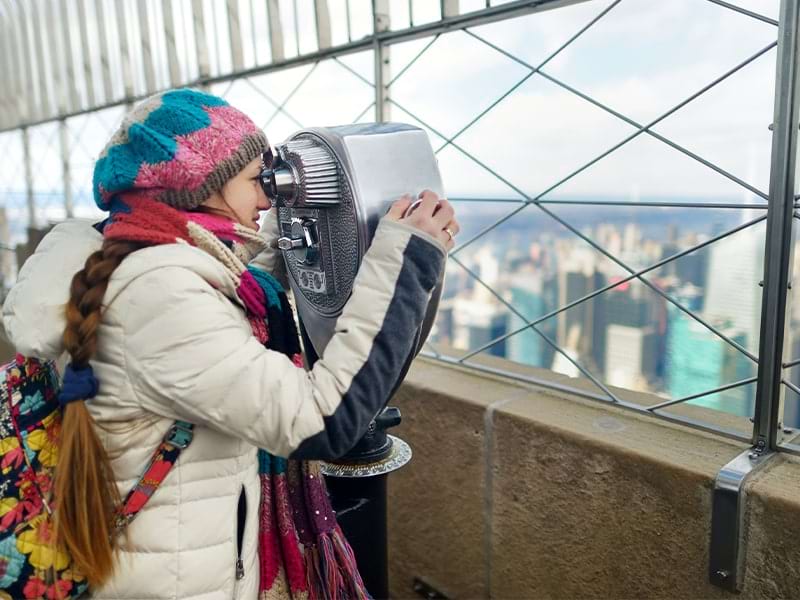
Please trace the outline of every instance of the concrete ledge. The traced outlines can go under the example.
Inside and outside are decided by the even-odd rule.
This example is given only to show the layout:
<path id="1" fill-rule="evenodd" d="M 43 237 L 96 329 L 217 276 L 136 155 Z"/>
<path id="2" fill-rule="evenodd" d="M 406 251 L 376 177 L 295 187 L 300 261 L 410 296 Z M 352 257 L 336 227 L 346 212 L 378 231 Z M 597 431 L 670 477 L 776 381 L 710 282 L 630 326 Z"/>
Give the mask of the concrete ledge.
<path id="1" fill-rule="evenodd" d="M 707 583 L 712 481 L 720 468 L 747 445 L 608 405 L 425 359 L 418 359 L 393 403 L 400 407 L 405 418 L 397 433 L 413 446 L 414 461 L 389 478 L 389 543 L 392 593 L 395 598 L 415 598 L 410 582 L 417 576 L 452 598 L 712 598 L 734 596 Z M 738 598 L 794 598 L 800 588 L 800 498 L 800 462 L 782 456 L 748 485 L 747 562 L 743 592 Z"/>

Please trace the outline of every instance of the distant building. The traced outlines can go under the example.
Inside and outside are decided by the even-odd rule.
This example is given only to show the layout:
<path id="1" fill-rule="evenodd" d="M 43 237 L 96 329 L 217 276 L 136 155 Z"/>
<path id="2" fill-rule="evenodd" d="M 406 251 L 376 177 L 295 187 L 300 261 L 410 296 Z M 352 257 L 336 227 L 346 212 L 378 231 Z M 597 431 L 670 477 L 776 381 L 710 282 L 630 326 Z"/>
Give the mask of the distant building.
<path id="1" fill-rule="evenodd" d="M 509 302 L 524 318 L 512 313 L 509 317 L 509 330 L 514 331 L 524 326 L 528 322 L 542 316 L 547 313 L 546 303 L 543 291 L 543 283 L 541 275 L 530 269 L 524 269 L 514 273 L 512 278 L 514 282 L 509 286 Z M 550 354 L 549 347 L 543 338 L 532 329 L 528 329 L 514 335 L 507 340 L 507 357 L 514 361 L 535 366 L 545 367 L 550 364 Z M 553 324 L 546 321 L 536 326 L 541 330 L 545 329 L 549 331 Z M 552 331 L 548 337 L 553 338 Z"/>
<path id="2" fill-rule="evenodd" d="M 457 299 L 453 305 L 453 345 L 458 348 L 466 350 L 474 350 L 506 334 L 509 330 L 509 319 L 508 310 L 500 304 L 469 299 Z M 485 353 L 505 358 L 507 349 L 507 339 L 488 348 Z"/>
<path id="3" fill-rule="evenodd" d="M 785 389 L 784 413 L 784 424 L 789 427 L 800 428 L 800 397 L 792 389 Z M 800 323 L 794 321 L 787 332 L 789 337 L 786 348 L 785 362 L 789 362 L 800 358 L 800 327 Z M 784 370 L 784 375 L 788 381 L 796 386 L 800 387 L 800 365 Z"/>
<path id="4" fill-rule="evenodd" d="M 703 313 L 710 320 L 727 321 L 744 335 L 743 346 L 753 351 L 758 348 L 762 289 L 759 285 L 763 271 L 765 228 L 752 227 L 711 245 L 709 259 Z"/>
<path id="5" fill-rule="evenodd" d="M 609 324 L 606 334 L 605 369 L 605 382 L 611 385 L 628 389 L 647 390 L 650 386 L 649 381 L 653 379 L 658 359 L 658 336 L 654 327 L 631 326 L 616 324 Z"/>
<path id="6" fill-rule="evenodd" d="M 590 370 L 603 372 L 606 326 L 605 315 L 606 294 L 601 294 L 560 313 L 557 318 L 557 341 L 560 347 L 571 351 L 582 365 Z M 595 270 L 594 263 L 597 259 L 592 253 L 576 252 L 570 257 L 572 264 L 560 264 L 558 275 L 558 295 L 557 306 L 562 307 L 606 285 L 605 275 Z M 578 339 L 573 342 L 570 338 L 575 337 Z"/>
<path id="7" fill-rule="evenodd" d="M 643 284 L 628 282 L 607 292 L 608 298 L 606 305 L 606 321 L 609 325 L 614 324 L 622 325 L 634 328 L 647 326 L 652 324 L 652 309 L 654 302 L 653 293 L 645 289 Z"/>
<path id="8" fill-rule="evenodd" d="M 750 377 L 755 374 L 755 365 L 742 353 L 698 322 L 681 313 L 676 308 L 670 308 L 666 364 L 667 387 L 670 397 L 677 399 L 696 394 Z M 699 398 L 690 403 L 742 416 L 753 416 L 753 399 L 752 386 L 743 386 L 737 388 Z M 721 331 L 728 337 L 741 345 L 746 342 L 746 334 L 729 323 L 716 323 Z"/>
<path id="9" fill-rule="evenodd" d="M 650 390 L 660 375 L 660 353 L 662 349 L 660 309 L 664 301 L 639 282 L 626 282 L 606 293 L 605 313 L 602 319 L 606 326 L 603 365 L 606 381 L 610 384 L 631 389 Z"/>
<path id="10" fill-rule="evenodd" d="M 664 274 L 675 277 L 680 281 L 686 283 L 690 283 L 700 288 L 704 288 L 707 283 L 709 256 L 708 251 L 700 250 L 681 257 L 668 263 L 663 268 Z M 682 251 L 685 248 L 675 242 L 668 242 L 662 248 L 662 259 L 672 256 Z"/>

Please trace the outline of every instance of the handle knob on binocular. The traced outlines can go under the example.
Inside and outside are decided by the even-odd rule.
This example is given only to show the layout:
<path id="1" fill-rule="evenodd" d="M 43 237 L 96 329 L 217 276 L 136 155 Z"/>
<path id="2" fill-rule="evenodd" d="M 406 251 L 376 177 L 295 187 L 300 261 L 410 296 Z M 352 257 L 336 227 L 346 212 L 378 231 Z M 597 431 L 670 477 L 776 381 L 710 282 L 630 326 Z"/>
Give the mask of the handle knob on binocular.
<path id="1" fill-rule="evenodd" d="M 299 262 L 310 265 L 317 262 L 319 246 L 319 238 L 315 219 L 295 219 L 291 225 L 290 236 L 283 236 L 279 238 L 277 244 L 279 249 L 286 252 L 292 251 L 295 257 Z"/>
<path id="2" fill-rule="evenodd" d="M 287 251 L 300 248 L 304 248 L 306 245 L 305 239 L 301 238 L 280 237 L 277 242 L 278 247 L 280 250 Z"/>

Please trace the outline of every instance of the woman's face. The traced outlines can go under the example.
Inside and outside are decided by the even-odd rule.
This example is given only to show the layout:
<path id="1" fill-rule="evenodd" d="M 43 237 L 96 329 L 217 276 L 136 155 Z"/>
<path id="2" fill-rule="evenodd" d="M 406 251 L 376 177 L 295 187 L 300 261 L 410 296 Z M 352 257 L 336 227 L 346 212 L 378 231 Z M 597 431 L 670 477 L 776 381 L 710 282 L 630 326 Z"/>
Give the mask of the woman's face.
<path id="1" fill-rule="evenodd" d="M 270 209 L 271 204 L 260 183 L 261 159 L 257 158 L 250 162 L 243 170 L 224 185 L 220 193 L 216 193 L 202 204 L 217 213 L 228 217 L 244 226 L 255 230 L 259 229 L 260 212 Z"/>

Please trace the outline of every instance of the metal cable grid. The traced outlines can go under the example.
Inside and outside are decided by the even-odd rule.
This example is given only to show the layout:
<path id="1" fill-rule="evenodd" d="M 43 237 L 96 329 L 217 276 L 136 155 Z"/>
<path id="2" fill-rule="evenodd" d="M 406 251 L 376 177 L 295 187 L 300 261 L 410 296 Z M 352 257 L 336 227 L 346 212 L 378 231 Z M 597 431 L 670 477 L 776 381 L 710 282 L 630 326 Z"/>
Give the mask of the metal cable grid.
<path id="1" fill-rule="evenodd" d="M 602 396 L 593 396 L 670 419 L 718 431 L 717 427 L 686 418 L 660 413 L 662 409 L 716 393 L 752 384 L 757 380 L 753 377 L 647 407 L 623 402 L 598 379 L 537 328 L 542 322 L 635 278 L 672 305 L 733 347 L 754 363 L 759 362 L 756 356 L 643 276 L 646 273 L 766 219 L 765 215 L 661 261 L 650 267 L 638 271 L 616 257 L 548 208 L 546 204 L 559 202 L 546 198 L 550 193 L 640 135 L 645 133 L 732 181 L 760 198 L 768 199 L 767 193 L 754 187 L 728 171 L 653 130 L 656 125 L 777 46 L 777 42 L 770 43 L 702 88 L 645 125 L 641 124 L 546 72 L 544 67 L 623 1 L 615 0 L 539 64 L 534 66 L 506 51 L 466 28 L 461 30 L 486 45 L 530 70 L 527 74 L 453 135 L 449 137 L 390 96 L 389 101 L 445 141 L 436 150 L 437 154 L 449 145 L 520 195 L 519 206 L 462 243 L 451 253 L 450 258 L 511 311 L 525 321 L 525 325 L 502 335 L 459 357 L 447 356 L 428 344 L 435 358 L 464 365 L 469 359 L 531 328 L 603 392 Z M 542 77 L 636 128 L 635 132 L 535 196 L 530 195 L 454 141 L 535 74 Z M 533 320 L 527 319 L 458 258 L 459 254 L 529 206 L 533 205 L 629 273 L 627 277 Z M 777 27 L 777 22 L 729 3 L 710 0 L 715 4 Z M 387 88 L 397 81 L 416 61 L 421 59 L 439 38 L 437 34 L 389 83 Z M 712 204 L 698 204 L 662 202 L 659 206 L 688 208 L 716 206 Z M 768 208 L 766 204 L 724 205 L 721 208 Z M 733 437 L 744 440 L 749 439 L 734 432 Z M 484 368 L 474 363 L 469 363 L 470 368 Z"/>
<path id="2" fill-rule="evenodd" d="M 521 318 L 522 313 L 503 299 L 459 259 L 459 253 L 529 206 L 534 205 L 545 215 L 569 230 L 595 250 L 625 270 L 629 274 L 623 281 L 637 280 L 684 314 L 699 323 L 756 364 L 757 357 L 683 305 L 675 298 L 644 277 L 648 272 L 766 219 L 766 215 L 720 235 L 707 242 L 688 249 L 644 269 L 635 269 L 610 253 L 549 209 L 548 206 L 568 202 L 546 197 L 552 192 L 576 176 L 643 133 L 661 142 L 723 176 L 760 198 L 768 199 L 768 194 L 747 183 L 728 171 L 653 130 L 652 127 L 775 47 L 776 43 L 768 45 L 656 119 L 643 125 L 551 75 L 543 69 L 550 61 L 619 4 L 622 0 L 616 0 L 540 64 L 533 66 L 469 30 L 471 21 L 463 16 L 451 18 L 455 25 L 442 28 L 436 23 L 421 27 L 419 35 L 426 35 L 426 28 L 431 31 L 431 39 L 418 55 L 390 80 L 385 86 L 388 90 L 435 44 L 444 31 L 460 30 L 529 70 L 528 74 L 454 135 L 448 138 L 420 119 L 421 124 L 446 140 L 437 150 L 437 153 L 450 145 L 521 196 L 521 200 L 498 199 L 503 202 L 518 202 L 519 205 L 502 218 L 461 244 L 450 259 L 491 293 L 517 316 Z M 535 195 L 528 194 L 465 150 L 455 141 L 494 107 L 515 91 L 526 80 L 534 76 L 541 77 L 637 129 L 631 135 L 542 192 Z M 512 332 L 460 357 L 445 356 L 433 347 L 428 346 L 434 355 L 443 360 L 464 364 L 473 356 L 510 337 L 528 329 L 533 330 L 593 381 L 603 393 L 598 399 L 610 400 L 622 405 L 626 405 L 597 378 L 590 374 L 536 327 L 543 320 L 565 311 L 621 284 L 620 281 L 563 306 L 549 314 L 533 320 L 525 319 L 525 326 Z M 275 101 L 250 81 L 245 79 L 275 110 L 265 125 L 269 125 L 280 113 L 298 126 L 302 123 L 287 110 L 286 105 L 300 90 L 322 59 L 318 58 L 298 85 L 282 101 Z M 672 400 L 644 409 L 656 415 L 659 409 L 734 387 L 751 384 L 755 379 L 749 378 L 697 394 Z M 766 209 L 768 204 L 728 205 L 663 202 L 646 206 L 694 208 Z M 777 21 L 722 0 L 705 0 L 711 3 L 774 26 L 778 25 Z M 372 102 L 355 118 L 356 122 L 378 104 L 377 96 L 381 91 L 376 85 L 354 72 L 357 78 L 376 89 L 376 101 Z M 399 40 L 410 38 L 384 36 L 383 42 L 379 31 L 374 37 L 378 45 L 389 46 Z M 573 204 L 602 205 L 615 205 L 613 202 L 592 201 L 582 202 L 568 201 Z M 237 77 L 223 76 L 215 79 L 233 84 Z M 294 61 L 285 61 L 287 66 L 304 63 L 303 56 Z M 387 102 L 407 112 L 397 101 L 389 97 Z M 520 2 L 516 4 L 545 5 L 548 0 L 537 2 Z M 365 47 L 371 40 L 365 40 L 363 44 L 352 47 L 348 52 Z M 334 51 L 330 56 L 348 71 Z M 414 28 L 412 8 L 409 7 L 410 23 Z M 348 17 L 348 40 L 353 39 L 349 32 L 351 24 Z M 469 363 L 474 369 L 486 367 Z M 209 77 L 206 82 L 212 83 L 214 79 Z M 413 113 L 407 113 L 414 118 L 418 118 Z M 627 205 L 622 201 L 616 205 Z M 349 1 L 346 6 L 349 14 Z"/>

